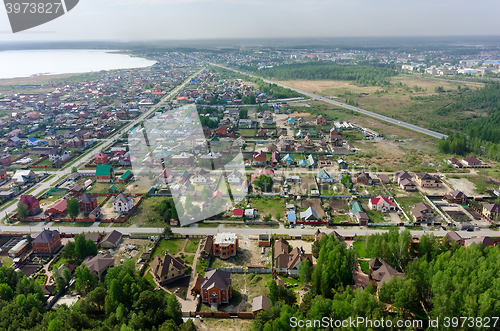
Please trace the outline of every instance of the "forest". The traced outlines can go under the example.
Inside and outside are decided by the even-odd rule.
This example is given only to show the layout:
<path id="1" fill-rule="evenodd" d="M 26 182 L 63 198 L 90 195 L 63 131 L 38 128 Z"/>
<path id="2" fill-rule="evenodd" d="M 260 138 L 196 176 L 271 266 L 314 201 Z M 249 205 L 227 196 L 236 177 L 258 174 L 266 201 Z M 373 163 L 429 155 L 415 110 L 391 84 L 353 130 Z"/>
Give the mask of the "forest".
<path id="1" fill-rule="evenodd" d="M 109 269 L 105 282 L 98 283 L 85 265 L 81 265 L 76 271 L 76 288 L 83 298 L 70 307 L 63 305 L 49 311 L 45 308 L 46 302 L 41 286 L 33 280 L 30 280 L 20 272 L 16 272 L 13 268 L 0 267 L 0 329 L 12 331 L 23 330 L 47 330 L 51 331 L 68 330 L 91 330 L 108 331 L 115 330 L 119 331 L 140 330 L 177 331 L 195 331 L 196 329 L 192 322 L 183 323 L 180 303 L 174 294 L 170 295 L 163 291 L 155 291 L 150 283 L 136 273 L 133 260 L 127 260 L 123 265 L 114 267 Z"/>
<path id="2" fill-rule="evenodd" d="M 463 154 L 472 153 L 486 156 L 491 159 L 496 161 L 500 161 L 500 83 L 492 83 L 487 85 L 482 89 L 477 90 L 470 93 L 456 98 L 452 104 L 444 110 L 450 116 L 459 112 L 472 112 L 475 119 L 467 121 L 449 121 L 445 123 L 436 123 L 431 127 L 449 135 L 448 139 L 443 139 L 438 143 L 438 147 L 442 152 L 447 153 Z M 481 116 L 478 111 L 484 112 L 485 116 Z"/>
<path id="3" fill-rule="evenodd" d="M 277 290 L 275 285 L 270 284 L 270 296 L 273 307 L 258 314 L 253 324 L 255 331 L 283 331 L 294 330 L 290 325 L 290 320 L 293 316 L 298 320 L 317 319 L 325 316 L 340 320 L 360 317 L 393 321 L 418 319 L 424 321 L 423 325 L 426 330 L 429 319 L 443 318 L 447 316 L 470 316 L 486 318 L 500 315 L 500 289 L 497 285 L 500 281 L 500 266 L 497 261 L 500 257 L 500 246 L 483 247 L 473 244 L 466 248 L 429 234 L 422 236 L 417 246 L 412 245 L 412 237 L 408 229 L 401 232 L 395 229 L 385 233 L 367 236 L 365 242 L 367 256 L 378 257 L 405 274 L 405 277 L 394 278 L 380 287 L 377 300 L 375 284 L 371 283 L 363 290 L 354 290 L 349 286 L 353 284 L 353 272 L 357 266 L 357 257 L 354 249 L 347 249 L 345 244 L 332 235 L 322 237 L 320 241 L 313 244 L 313 255 L 318 258 L 312 274 L 306 281 L 310 281 L 310 292 L 303 296 L 301 304 L 291 303 L 286 292 L 282 289 Z M 465 326 L 461 327 L 460 322 L 457 327 L 440 325 L 439 330 L 467 330 L 472 328 Z M 369 330 L 359 326 L 341 328 L 347 330 Z M 332 329 L 311 327 L 306 330 L 332 330 Z M 490 328 L 483 326 L 474 329 L 491 329 L 493 323 L 491 319 Z M 416 330 L 413 328 L 392 328 L 399 330 Z M 304 272 L 300 277 L 306 277 Z"/>
<path id="4" fill-rule="evenodd" d="M 389 85 L 391 77 L 399 74 L 396 70 L 390 66 L 379 66 L 340 64 L 332 64 L 319 61 L 317 62 L 297 63 L 285 65 L 275 67 L 256 71 L 257 68 L 253 66 L 238 66 L 239 70 L 252 71 L 266 78 L 271 78 L 281 80 L 303 79 L 312 80 L 335 80 L 350 81 L 360 85 L 371 85 L 380 86 Z"/>

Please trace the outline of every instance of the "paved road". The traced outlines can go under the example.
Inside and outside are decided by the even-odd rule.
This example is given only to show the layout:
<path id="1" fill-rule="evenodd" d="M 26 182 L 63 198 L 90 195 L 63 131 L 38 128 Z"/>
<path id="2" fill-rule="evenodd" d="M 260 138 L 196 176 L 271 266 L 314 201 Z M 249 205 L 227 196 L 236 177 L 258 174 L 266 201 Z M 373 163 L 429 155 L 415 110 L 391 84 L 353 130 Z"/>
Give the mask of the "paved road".
<path id="1" fill-rule="evenodd" d="M 177 228 L 173 229 L 174 233 L 186 235 L 213 235 L 220 232 L 233 232 L 247 237 L 250 235 L 256 235 L 264 233 L 273 234 L 286 234 L 291 235 L 314 234 L 318 229 L 323 232 L 330 233 L 335 229 L 339 234 L 348 236 L 357 235 L 362 235 L 387 232 L 389 230 L 372 229 L 361 227 L 339 227 L 335 228 L 317 227 L 312 227 L 308 226 L 304 229 L 299 228 L 287 229 L 281 224 L 279 229 L 248 227 L 233 227 L 221 225 L 216 228 L 200 228 L 195 225 L 188 227 Z M 41 223 L 35 226 L 10 226 L 0 225 L 1 231 L 24 233 L 39 233 L 45 228 L 56 230 L 65 233 L 82 233 L 92 231 L 105 232 L 107 233 L 116 230 L 126 234 L 159 234 L 164 230 L 160 228 L 146 228 L 133 226 L 128 228 L 104 227 L 99 228 L 58 226 L 53 224 L 46 226 Z M 498 236 L 499 232 L 488 229 L 482 229 L 480 230 L 471 232 L 463 231 L 456 231 L 464 238 L 475 236 Z M 437 236 L 443 236 L 448 232 L 441 229 L 435 231 L 411 230 L 412 235 L 420 236 L 426 233 L 432 232 Z"/>
<path id="2" fill-rule="evenodd" d="M 191 76 L 167 95 L 159 102 L 146 111 L 128 125 L 120 130 L 120 132 L 116 132 L 113 136 L 103 140 L 104 142 L 100 145 L 87 152 L 86 155 L 74 163 L 61 170 L 50 172 L 48 173 L 55 175 L 55 177 L 48 181 L 39 183 L 35 185 L 36 189 L 31 194 L 36 196 L 52 187 L 58 182 L 61 177 L 71 173 L 71 169 L 74 167 L 78 167 L 86 163 L 98 152 L 105 149 L 109 146 L 115 143 L 122 133 L 126 132 L 153 113 L 159 108 L 166 105 L 170 97 L 175 96 L 183 87 L 204 70 L 204 68 Z M 17 209 L 17 201 L 2 212 L 2 217 L 13 212 Z M 3 225 L 0 229 L 5 230 Z"/>
<path id="3" fill-rule="evenodd" d="M 446 135 L 436 132 L 411 124 L 393 119 L 379 114 L 356 107 L 332 100 L 328 98 L 320 96 L 307 92 L 273 81 L 269 80 L 250 74 L 217 64 L 211 64 L 228 70 L 229 70 L 245 75 L 255 78 L 262 79 L 264 82 L 276 84 L 279 86 L 290 89 L 297 92 L 310 97 L 315 100 L 319 100 L 328 103 L 348 109 L 361 113 L 367 116 L 371 117 L 405 128 L 439 139 L 448 137 Z"/>

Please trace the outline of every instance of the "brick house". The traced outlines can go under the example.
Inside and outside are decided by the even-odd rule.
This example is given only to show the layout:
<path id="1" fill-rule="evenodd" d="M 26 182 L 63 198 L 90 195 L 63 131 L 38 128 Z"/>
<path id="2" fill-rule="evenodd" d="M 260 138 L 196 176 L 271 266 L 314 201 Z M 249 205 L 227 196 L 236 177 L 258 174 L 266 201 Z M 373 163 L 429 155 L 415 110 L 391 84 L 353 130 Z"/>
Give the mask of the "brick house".
<path id="1" fill-rule="evenodd" d="M 447 202 L 452 203 L 456 203 L 465 204 L 468 198 L 462 191 L 456 190 L 447 194 L 443 197 Z"/>
<path id="2" fill-rule="evenodd" d="M 222 126 L 220 127 L 219 127 L 214 130 L 214 134 L 219 137 L 225 137 L 227 135 L 228 131 L 226 126 Z"/>
<path id="3" fill-rule="evenodd" d="M 88 214 L 97 207 L 97 201 L 96 197 L 91 195 L 87 193 L 85 193 L 79 196 L 78 195 L 79 211 L 84 214 Z"/>
<path id="4" fill-rule="evenodd" d="M 324 116 L 320 115 L 316 118 L 316 124 L 319 125 L 325 125 L 327 124 L 327 120 Z"/>
<path id="5" fill-rule="evenodd" d="M 432 207 L 425 203 L 421 202 L 420 202 L 415 205 L 415 207 L 411 209 L 411 212 L 415 221 L 417 222 L 424 221 L 428 221 L 428 219 L 434 216 L 434 212 L 432 208 Z"/>
<path id="6" fill-rule="evenodd" d="M 239 240 L 236 234 L 232 233 L 217 233 L 214 237 L 213 243 L 213 247 L 212 251 L 214 256 L 217 256 L 223 259 L 228 258 L 232 256 L 236 256 L 239 245 Z"/>
<path id="7" fill-rule="evenodd" d="M 442 182 L 438 176 L 431 175 L 426 173 L 417 173 L 416 172 L 415 177 L 416 184 L 422 187 L 427 188 L 438 188 L 442 186 Z"/>
<path id="8" fill-rule="evenodd" d="M 194 163 L 194 155 L 189 153 L 183 152 L 179 155 L 174 155 L 171 160 L 172 160 L 172 164 L 175 168 L 175 166 L 180 166 L 193 165 Z"/>
<path id="9" fill-rule="evenodd" d="M 256 152 L 253 156 L 254 164 L 257 166 L 265 166 L 266 164 L 266 160 L 267 158 L 266 153 L 261 150 L 262 151 Z"/>
<path id="10" fill-rule="evenodd" d="M 151 270 L 154 276 L 160 284 L 165 284 L 181 278 L 185 276 L 185 267 L 184 262 L 181 258 L 177 257 L 177 258 L 172 255 L 168 253 L 163 257 L 156 256 L 150 265 Z"/>
<path id="11" fill-rule="evenodd" d="M 11 163 L 11 155 L 7 153 L 1 153 L 0 156 L 0 165 L 3 165 Z"/>
<path id="12" fill-rule="evenodd" d="M 94 160 L 96 165 L 104 165 L 108 163 L 109 162 L 109 158 L 107 154 L 101 152 L 96 154 L 95 153 Z"/>
<path id="13" fill-rule="evenodd" d="M 229 301 L 232 297 L 232 287 L 231 274 L 220 269 L 215 269 L 205 273 L 205 277 L 198 275 L 195 281 L 192 291 L 200 294 L 202 303 L 218 305 L 224 303 L 229 303 Z"/>
<path id="14" fill-rule="evenodd" d="M 19 202 L 25 204 L 28 208 L 29 214 L 30 216 L 38 214 L 41 210 L 40 208 L 38 199 L 32 195 L 22 195 Z"/>
<path id="15" fill-rule="evenodd" d="M 363 171 L 361 171 L 355 175 L 356 181 L 358 183 L 367 184 L 372 184 L 372 180 L 371 176 L 367 173 Z"/>
<path id="16" fill-rule="evenodd" d="M 113 171 L 111 165 L 97 165 L 96 170 L 96 181 L 99 182 L 110 182 L 112 178 L 113 174 Z"/>
<path id="17" fill-rule="evenodd" d="M 44 230 L 32 241 L 33 249 L 36 254 L 51 254 L 61 245 L 61 241 L 59 232 L 55 230 Z"/>

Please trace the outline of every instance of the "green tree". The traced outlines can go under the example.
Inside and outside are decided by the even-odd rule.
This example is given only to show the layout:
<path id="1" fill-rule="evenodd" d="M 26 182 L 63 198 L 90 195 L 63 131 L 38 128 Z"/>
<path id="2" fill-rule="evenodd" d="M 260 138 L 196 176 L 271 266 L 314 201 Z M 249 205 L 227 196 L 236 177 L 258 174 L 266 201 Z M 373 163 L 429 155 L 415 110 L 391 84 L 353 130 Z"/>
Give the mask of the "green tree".
<path id="1" fill-rule="evenodd" d="M 273 304 L 277 302 L 279 298 L 279 290 L 275 280 L 271 280 L 268 285 L 269 290 L 269 294 L 268 295 L 270 299 L 270 300 Z"/>
<path id="2" fill-rule="evenodd" d="M 299 276 L 302 283 L 305 288 L 309 283 L 311 279 L 311 270 L 312 270 L 310 261 L 307 259 L 301 263 L 299 270 Z"/>
<path id="3" fill-rule="evenodd" d="M 271 176 L 267 175 L 261 175 L 255 179 L 253 183 L 253 185 L 261 190 L 261 191 L 266 192 L 271 192 L 272 190 L 273 184 L 273 180 Z"/>
<path id="4" fill-rule="evenodd" d="M 170 318 L 178 325 L 182 324 L 182 307 L 175 294 L 170 294 L 170 296 L 168 296 L 167 305 L 167 313 Z"/>
<path id="5" fill-rule="evenodd" d="M 23 218 L 27 218 L 29 215 L 29 210 L 27 205 L 21 202 L 19 202 L 17 206 L 17 217 L 22 219 Z"/>
<path id="6" fill-rule="evenodd" d="M 75 284 L 75 288 L 78 293 L 85 295 L 93 290 L 97 284 L 96 278 L 91 272 L 85 264 L 81 264 L 75 271 L 75 277 L 76 279 Z"/>
<path id="7" fill-rule="evenodd" d="M 77 167 L 72 167 L 72 173 L 77 173 L 78 171 Z"/>
<path id="8" fill-rule="evenodd" d="M 239 111 L 239 118 L 242 119 L 247 119 L 248 115 L 248 110 L 245 108 L 241 108 Z"/>
<path id="9" fill-rule="evenodd" d="M 103 306 L 104 308 L 105 299 L 107 292 L 105 288 L 100 286 L 98 287 L 97 287 L 88 294 L 87 297 L 88 301 L 96 305 L 98 310 L 102 312 Z"/>
<path id="10" fill-rule="evenodd" d="M 67 285 L 68 282 L 69 283 L 72 278 L 72 276 L 69 270 L 65 266 L 61 268 L 61 276 Z"/>
<path id="11" fill-rule="evenodd" d="M 343 185 L 348 189 L 350 189 L 351 188 L 353 184 L 352 185 L 352 180 L 351 176 L 347 174 L 343 174 L 342 177 L 341 181 L 342 185 Z"/>
<path id="12" fill-rule="evenodd" d="M 171 237 L 169 236 L 173 235 L 173 233 L 171 227 L 169 225 L 165 225 L 163 232 L 163 235 L 166 237 Z"/>
<path id="13" fill-rule="evenodd" d="M 71 199 L 67 199 L 67 210 L 70 217 L 72 218 L 76 217 L 79 213 L 79 204 L 77 199 L 75 198 L 69 198 Z"/>

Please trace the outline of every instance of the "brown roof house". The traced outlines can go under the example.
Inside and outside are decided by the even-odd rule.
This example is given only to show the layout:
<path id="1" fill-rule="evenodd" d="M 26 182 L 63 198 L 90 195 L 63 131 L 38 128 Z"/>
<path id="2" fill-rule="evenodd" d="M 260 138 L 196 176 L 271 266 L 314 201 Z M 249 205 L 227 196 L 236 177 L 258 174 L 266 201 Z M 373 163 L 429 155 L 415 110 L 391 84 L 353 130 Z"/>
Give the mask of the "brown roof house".
<path id="1" fill-rule="evenodd" d="M 104 255 L 90 256 L 85 258 L 83 262 L 96 277 L 99 281 L 103 281 L 108 268 L 114 266 L 114 259 L 111 255 L 108 254 Z"/>
<path id="2" fill-rule="evenodd" d="M 206 258 L 207 258 L 212 254 L 213 244 L 213 237 L 212 235 L 208 235 L 200 241 L 200 253 L 201 257 Z"/>
<path id="3" fill-rule="evenodd" d="M 449 241 L 450 243 L 454 243 L 456 242 L 458 246 L 462 246 L 464 242 L 463 238 L 456 232 L 454 231 L 449 231 L 445 236 Z"/>
<path id="4" fill-rule="evenodd" d="M 105 248 L 114 248 L 118 246 L 122 238 L 122 234 L 119 232 L 115 230 L 113 230 L 113 231 L 109 233 L 102 239 L 100 243 L 100 247 Z"/>
<path id="5" fill-rule="evenodd" d="M 482 236 L 474 238 L 465 240 L 465 247 L 469 247 L 474 243 L 484 247 L 493 246 L 495 245 L 494 240 L 487 236 L 484 237 Z"/>
<path id="6" fill-rule="evenodd" d="M 232 296 L 232 287 L 231 274 L 227 272 L 220 269 L 214 269 L 205 273 L 205 277 L 200 279 L 193 289 L 195 292 L 199 292 L 203 303 L 214 305 L 219 305 L 223 303 L 228 303 Z M 196 287 L 198 284 L 199 288 Z"/>
<path id="7" fill-rule="evenodd" d="M 462 191 L 456 190 L 447 194 L 443 197 L 446 201 L 450 203 L 454 203 L 465 204 L 468 198 Z"/>
<path id="8" fill-rule="evenodd" d="M 301 263 L 307 259 L 311 262 L 311 267 L 313 264 L 313 258 L 312 254 L 305 254 L 304 249 L 296 247 L 289 253 L 288 242 L 281 238 L 275 242 L 275 269 L 278 274 L 286 274 L 290 276 L 295 278 L 299 276 L 299 270 Z"/>
<path id="9" fill-rule="evenodd" d="M 374 284 L 377 288 L 377 292 L 379 291 L 382 285 L 390 280 L 390 279 L 398 277 L 405 277 L 405 275 L 397 270 L 393 267 L 384 261 L 380 261 L 377 257 L 369 262 L 369 279 L 373 281 Z"/>
<path id="10" fill-rule="evenodd" d="M 415 221 L 418 222 L 427 222 L 429 218 L 434 217 L 434 212 L 431 206 L 425 203 L 421 202 L 416 204 L 414 208 L 411 209 L 411 212 Z"/>
<path id="11" fill-rule="evenodd" d="M 175 257 L 169 253 L 168 253 L 163 257 L 156 256 L 150 265 L 151 271 L 157 281 L 161 284 L 165 284 L 181 278 L 185 276 L 185 272 L 186 268 L 183 260 L 178 257 Z"/>
<path id="12" fill-rule="evenodd" d="M 440 178 L 437 176 L 432 175 L 425 173 L 417 173 L 416 172 L 415 177 L 416 184 L 424 188 L 438 188 L 442 186 L 442 182 Z"/>

